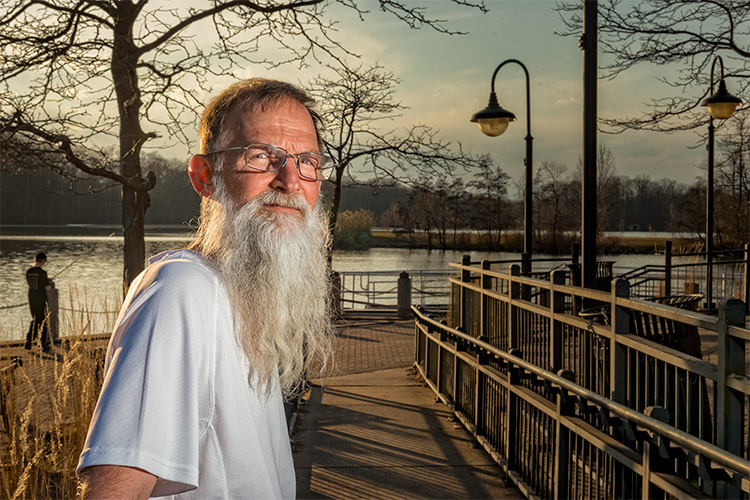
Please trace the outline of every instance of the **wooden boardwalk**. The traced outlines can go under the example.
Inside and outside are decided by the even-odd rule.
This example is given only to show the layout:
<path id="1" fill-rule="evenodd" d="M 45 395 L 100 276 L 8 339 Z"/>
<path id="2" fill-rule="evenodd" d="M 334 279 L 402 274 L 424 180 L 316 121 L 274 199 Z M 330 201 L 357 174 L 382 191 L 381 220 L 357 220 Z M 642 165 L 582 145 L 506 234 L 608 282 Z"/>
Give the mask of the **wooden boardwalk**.
<path id="1" fill-rule="evenodd" d="M 398 319 L 392 311 L 350 312 L 336 322 L 338 336 L 335 354 L 335 369 L 331 377 L 316 381 L 303 403 L 292 437 L 299 498 L 479 498 L 516 498 L 519 492 L 502 484 L 499 468 L 485 452 L 472 445 L 473 439 L 451 417 L 449 412 L 410 370 L 414 355 L 414 320 Z M 39 495 L 21 495 L 68 498 L 75 487 L 74 469 L 99 390 L 102 366 L 108 335 L 61 342 L 48 354 L 37 350 L 25 350 L 20 342 L 0 344 L 0 367 L 8 366 L 17 359 L 18 365 L 5 380 L 15 385 L 14 397 L 5 401 L 5 411 L 14 415 L 13 432 L 9 432 L 4 422 L 0 434 L 4 449 L 13 444 L 13 436 L 26 435 L 29 440 L 46 441 L 47 456 L 37 459 L 40 470 L 48 462 L 66 462 L 66 485 L 57 487 L 57 476 L 39 474 L 29 481 L 45 482 L 31 487 Z M 63 453 L 63 458 L 50 458 L 57 453 Z M 23 473 L 19 463 L 18 478 Z"/>

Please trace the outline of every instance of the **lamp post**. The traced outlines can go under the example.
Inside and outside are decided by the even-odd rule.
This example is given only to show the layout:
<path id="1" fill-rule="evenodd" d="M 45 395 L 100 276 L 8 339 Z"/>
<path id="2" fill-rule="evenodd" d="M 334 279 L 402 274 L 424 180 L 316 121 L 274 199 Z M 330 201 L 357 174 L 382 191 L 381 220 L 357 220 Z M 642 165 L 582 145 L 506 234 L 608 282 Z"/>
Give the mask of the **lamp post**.
<path id="1" fill-rule="evenodd" d="M 714 134 L 715 128 L 713 122 L 714 118 L 719 119 L 725 119 L 731 117 L 738 106 L 742 104 L 740 99 L 728 93 L 724 79 L 724 69 L 723 60 L 717 54 L 713 59 L 711 67 L 710 96 L 702 101 L 701 105 L 707 107 L 709 112 L 708 143 L 707 147 L 708 151 L 706 207 L 706 260 L 707 266 L 706 301 L 706 307 L 710 309 L 713 305 L 712 300 L 712 283 L 713 273 L 712 268 L 714 201 Z M 717 60 L 720 66 L 719 90 L 714 94 L 714 73 Z"/>
<path id="2" fill-rule="evenodd" d="M 579 45 L 583 52 L 583 96 L 582 151 L 581 226 L 581 285 L 585 288 L 596 289 L 597 279 L 597 160 L 598 84 L 597 80 L 598 64 L 598 2 L 594 0 L 583 0 L 583 31 Z"/>
<path id="3" fill-rule="evenodd" d="M 496 76 L 501 68 L 508 63 L 519 64 L 525 73 L 526 83 L 527 134 L 525 138 L 526 146 L 525 161 L 524 218 L 524 256 L 522 273 L 527 275 L 530 271 L 530 261 L 533 250 L 533 217 L 532 168 L 533 138 L 531 134 L 530 93 L 529 73 L 526 67 L 521 61 L 514 59 L 508 59 L 499 64 L 492 75 L 490 96 L 488 106 L 472 116 L 470 121 L 478 123 L 479 127 L 484 134 L 494 137 L 502 135 L 507 129 L 510 122 L 516 121 L 516 116 L 511 112 L 504 109 L 499 105 L 495 91 L 495 82 Z"/>

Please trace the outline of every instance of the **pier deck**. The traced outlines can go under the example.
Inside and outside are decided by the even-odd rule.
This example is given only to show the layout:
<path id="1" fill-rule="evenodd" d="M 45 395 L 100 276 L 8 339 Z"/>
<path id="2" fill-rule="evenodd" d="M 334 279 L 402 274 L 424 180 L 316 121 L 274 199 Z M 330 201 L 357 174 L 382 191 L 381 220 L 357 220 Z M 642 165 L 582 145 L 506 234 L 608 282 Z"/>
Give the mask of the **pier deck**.
<path id="1" fill-rule="evenodd" d="M 399 320 L 393 311 L 348 312 L 337 324 L 336 371 L 329 377 L 314 380 L 299 409 L 291 436 L 297 477 L 297 497 L 301 499 L 434 498 L 515 498 L 522 496 L 518 490 L 503 483 L 501 470 L 483 449 L 475 447 L 473 439 L 452 417 L 448 410 L 411 370 L 414 356 L 414 320 Z M 65 361 L 68 345 L 58 345 L 48 354 L 24 349 L 21 342 L 3 345 L 3 367 L 8 365 L 12 357 L 19 357 L 23 363 L 13 371 L 18 394 L 14 403 L 18 421 L 31 411 L 38 426 L 62 421 L 71 428 L 79 409 L 75 408 L 74 398 L 65 398 L 53 389 L 57 377 L 74 366 Z M 108 340 L 106 335 L 86 340 L 85 358 L 102 357 Z M 64 377 L 76 377 L 72 372 Z"/>

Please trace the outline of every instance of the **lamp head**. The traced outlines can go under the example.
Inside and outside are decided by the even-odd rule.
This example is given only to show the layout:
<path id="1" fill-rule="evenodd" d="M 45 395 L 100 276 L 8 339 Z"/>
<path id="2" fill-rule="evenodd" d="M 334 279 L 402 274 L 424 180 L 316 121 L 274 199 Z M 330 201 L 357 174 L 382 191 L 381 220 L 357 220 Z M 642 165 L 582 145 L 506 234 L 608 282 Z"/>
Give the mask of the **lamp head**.
<path id="1" fill-rule="evenodd" d="M 742 106 L 742 101 L 738 98 L 728 93 L 724 79 L 722 78 L 719 83 L 719 90 L 713 95 L 704 99 L 701 103 L 702 106 L 707 106 L 709 112 L 712 117 L 718 119 L 725 119 L 731 117 L 734 113 L 737 107 Z"/>
<path id="2" fill-rule="evenodd" d="M 483 133 L 489 136 L 500 136 L 507 130 L 509 123 L 516 120 L 516 116 L 511 112 L 504 109 L 499 105 L 495 92 L 491 92 L 489 102 L 487 107 L 473 115 L 469 121 L 478 123 L 479 127 Z"/>

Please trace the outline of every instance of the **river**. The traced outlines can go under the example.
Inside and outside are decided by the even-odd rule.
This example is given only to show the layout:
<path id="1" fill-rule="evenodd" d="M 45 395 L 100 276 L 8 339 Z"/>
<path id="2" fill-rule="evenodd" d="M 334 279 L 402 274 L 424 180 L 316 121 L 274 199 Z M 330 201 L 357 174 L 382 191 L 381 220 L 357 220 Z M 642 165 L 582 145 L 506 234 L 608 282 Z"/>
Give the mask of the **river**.
<path id="1" fill-rule="evenodd" d="M 25 270 L 33 264 L 34 254 L 43 250 L 49 258 L 45 268 L 59 292 L 60 307 L 65 311 L 87 309 L 92 312 L 94 317 L 105 316 L 107 320 L 88 328 L 93 333 L 101 333 L 101 329 L 109 328 L 112 317 L 122 300 L 122 255 L 123 245 L 120 228 L 113 226 L 2 226 L 0 232 L 0 340 L 24 338 L 31 317 L 26 304 L 27 287 L 24 277 Z M 462 255 L 470 255 L 472 260 L 490 259 L 494 260 L 515 258 L 517 254 L 457 251 L 415 250 L 392 248 L 373 248 L 365 251 L 335 251 L 333 258 L 333 268 L 341 272 L 364 271 L 395 271 L 425 269 L 448 269 L 448 263 L 460 261 Z M 153 255 L 165 250 L 183 248 L 191 241 L 190 229 L 184 226 L 147 226 L 146 255 Z M 605 259 L 616 261 L 616 273 L 644 265 L 664 263 L 659 255 L 611 255 Z M 73 320 L 86 323 L 84 318 L 76 318 L 74 313 Z"/>

